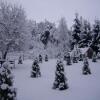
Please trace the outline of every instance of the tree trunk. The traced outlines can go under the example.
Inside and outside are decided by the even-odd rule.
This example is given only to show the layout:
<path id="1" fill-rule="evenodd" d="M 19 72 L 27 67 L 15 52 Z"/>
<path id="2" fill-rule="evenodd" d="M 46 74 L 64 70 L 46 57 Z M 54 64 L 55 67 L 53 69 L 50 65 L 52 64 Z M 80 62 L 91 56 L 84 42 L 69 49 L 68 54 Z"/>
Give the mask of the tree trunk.
<path id="1" fill-rule="evenodd" d="M 6 50 L 3 56 L 3 59 L 7 59 L 6 58 L 8 51 L 9 50 Z"/>
<path id="2" fill-rule="evenodd" d="M 3 59 L 6 59 L 9 48 L 9 45 L 7 45 L 7 47 L 3 55 Z"/>

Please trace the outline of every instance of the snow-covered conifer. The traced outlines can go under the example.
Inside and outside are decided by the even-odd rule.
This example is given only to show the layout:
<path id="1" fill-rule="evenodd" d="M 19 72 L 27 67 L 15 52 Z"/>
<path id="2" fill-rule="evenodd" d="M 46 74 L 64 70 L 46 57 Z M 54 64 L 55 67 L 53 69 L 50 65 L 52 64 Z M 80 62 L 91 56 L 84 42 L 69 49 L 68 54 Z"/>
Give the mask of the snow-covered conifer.
<path id="1" fill-rule="evenodd" d="M 83 67 L 82 72 L 84 75 L 91 74 L 91 71 L 89 67 L 89 63 L 87 57 L 85 56 L 83 63 L 84 64 Z"/>
<path id="2" fill-rule="evenodd" d="M 92 62 L 97 62 L 97 57 L 95 52 L 93 53 Z"/>
<path id="3" fill-rule="evenodd" d="M 45 55 L 45 60 L 47 63 L 48 59 L 48 55 Z"/>
<path id="4" fill-rule="evenodd" d="M 73 50 L 72 55 L 72 59 L 73 63 L 78 63 L 78 55 L 76 50 Z"/>
<path id="5" fill-rule="evenodd" d="M 73 33 L 72 35 L 73 39 L 72 45 L 73 43 L 73 45 L 78 44 L 78 43 L 80 40 L 81 27 L 81 22 L 79 18 L 78 17 L 78 13 L 76 13 L 75 16 L 74 22 L 75 22 L 72 28 L 74 29 L 72 29 Z"/>
<path id="6" fill-rule="evenodd" d="M 39 62 L 42 63 L 43 57 L 42 59 L 42 55 L 39 55 Z"/>
<path id="7" fill-rule="evenodd" d="M 40 77 L 41 76 L 40 67 L 38 63 L 38 61 L 39 60 L 35 59 L 32 65 L 31 77 L 33 78 Z"/>
<path id="8" fill-rule="evenodd" d="M 64 66 L 62 62 L 63 61 L 58 60 L 57 62 L 55 74 L 55 80 L 53 84 L 53 89 L 57 89 L 62 90 L 68 89 L 68 85 L 66 81 L 67 81 L 67 79 L 64 72 Z"/>
<path id="9" fill-rule="evenodd" d="M 66 56 L 66 61 L 67 65 L 71 65 L 71 59 L 69 51 Z"/>
<path id="10" fill-rule="evenodd" d="M 11 70 L 9 66 L 8 62 L 5 62 L 0 69 L 0 100 L 16 100 L 16 90 L 13 86 L 13 76 L 11 72 Z"/>
<path id="11" fill-rule="evenodd" d="M 19 56 L 18 63 L 19 64 L 23 64 L 23 61 L 21 56 Z"/>

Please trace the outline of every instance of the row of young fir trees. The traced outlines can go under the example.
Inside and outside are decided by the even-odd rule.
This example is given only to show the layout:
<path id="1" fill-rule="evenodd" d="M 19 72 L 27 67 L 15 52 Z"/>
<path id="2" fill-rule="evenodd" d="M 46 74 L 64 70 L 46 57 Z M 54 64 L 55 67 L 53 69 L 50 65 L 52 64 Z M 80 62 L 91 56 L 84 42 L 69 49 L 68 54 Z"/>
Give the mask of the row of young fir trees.
<path id="1" fill-rule="evenodd" d="M 6 62 L 1 66 L 0 67 L 0 100 L 16 100 L 16 88 L 13 87 L 13 76 L 11 72 L 11 70 L 9 66 L 9 64 L 10 63 Z M 57 62 L 55 74 L 55 79 L 53 85 L 53 89 L 57 89 L 62 90 L 68 89 L 68 85 L 66 75 L 65 77 L 64 65 L 62 60 L 60 59 L 58 60 L 57 61 Z M 79 57 L 78 57 L 74 55 L 72 61 L 71 60 L 70 53 L 69 53 L 64 57 L 64 61 L 65 60 L 67 65 L 71 65 L 73 60 L 73 63 L 78 63 L 78 61 L 84 61 L 83 64 L 84 64 L 82 70 L 82 72 L 84 75 L 91 74 L 91 69 L 90 71 L 88 60 L 86 56 L 84 55 L 83 57 L 81 53 L 80 53 Z M 31 76 L 32 78 L 41 77 L 41 75 L 39 63 L 42 63 L 43 61 L 43 59 L 41 55 L 39 55 L 39 57 L 34 60 L 32 67 Z M 98 61 L 96 59 L 96 54 L 94 53 L 92 60 L 94 62 Z M 19 57 L 18 64 L 22 64 L 22 60 L 21 57 Z M 45 60 L 47 63 L 48 59 L 48 55 L 45 56 Z"/>
<path id="2" fill-rule="evenodd" d="M 56 65 L 55 78 L 53 85 L 52 89 L 53 88 L 54 89 L 65 90 L 69 88 L 67 81 L 66 75 L 65 74 L 63 61 L 59 58 L 57 61 Z M 85 54 L 82 56 L 81 52 L 79 56 L 80 57 L 75 56 L 74 55 L 72 61 L 70 55 L 70 54 L 69 52 L 63 60 L 65 60 L 67 65 L 71 65 L 73 61 L 73 63 L 78 63 L 78 61 L 83 61 L 83 63 L 82 74 L 85 75 L 91 74 L 91 71 L 89 67 L 89 64 L 87 56 Z M 39 57 L 34 60 L 32 67 L 31 76 L 32 78 L 41 77 L 41 75 L 39 63 L 42 63 L 43 58 L 42 57 L 40 54 Z M 92 60 L 94 62 L 96 62 L 96 54 L 94 54 Z M 48 60 L 48 56 L 46 54 L 45 59 L 45 61 L 48 61 L 47 58 Z"/>
<path id="3" fill-rule="evenodd" d="M 9 66 L 8 62 L 5 62 L 0 68 L 0 100 L 16 100 L 16 90 L 13 86 L 13 76 L 11 72 L 11 70 Z M 57 62 L 55 74 L 55 79 L 53 85 L 53 89 L 57 89 L 62 90 L 68 89 L 67 79 L 65 75 L 63 62 L 59 59 L 58 61 L 57 59 Z M 43 59 L 41 55 L 40 54 L 38 59 L 36 58 L 33 63 L 32 67 L 31 76 L 32 78 L 41 77 L 41 75 L 39 63 L 42 63 L 43 61 Z M 81 56 L 78 58 L 73 59 L 73 63 L 77 63 L 78 61 L 75 60 L 83 61 L 84 59 L 84 65 L 82 70 L 83 74 L 88 75 L 86 74 L 91 74 L 91 72 L 89 66 L 88 60 L 86 56 L 83 57 L 85 58 L 81 58 Z M 70 54 L 68 54 L 64 59 L 67 63 L 65 64 L 70 65 L 71 65 L 71 61 Z M 96 57 L 94 54 L 93 57 L 92 61 L 95 62 L 96 62 Z M 48 57 L 47 54 L 45 57 L 45 61 L 48 61 Z M 20 61 L 20 56 L 19 58 L 19 63 Z M 19 64 L 22 64 L 22 60 L 21 63 Z"/>

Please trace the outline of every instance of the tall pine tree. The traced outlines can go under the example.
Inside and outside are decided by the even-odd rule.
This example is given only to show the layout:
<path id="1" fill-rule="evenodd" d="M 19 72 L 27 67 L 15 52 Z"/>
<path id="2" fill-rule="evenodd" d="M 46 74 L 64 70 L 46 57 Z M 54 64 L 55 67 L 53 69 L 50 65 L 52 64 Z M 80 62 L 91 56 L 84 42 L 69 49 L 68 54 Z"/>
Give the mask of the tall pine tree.
<path id="1" fill-rule="evenodd" d="M 75 45 L 76 43 L 77 45 L 80 40 L 81 27 L 81 22 L 79 18 L 78 17 L 78 13 L 75 14 L 74 24 L 72 28 L 73 34 L 72 33 L 73 40 L 72 45 L 74 49 L 74 45 Z"/>
<path id="2" fill-rule="evenodd" d="M 99 48 L 100 50 L 100 21 L 99 20 L 95 20 L 95 24 L 93 26 L 93 30 L 92 41 L 91 45 L 90 45 L 92 49 L 96 52 L 96 55 L 99 51 L 100 53 Z"/>

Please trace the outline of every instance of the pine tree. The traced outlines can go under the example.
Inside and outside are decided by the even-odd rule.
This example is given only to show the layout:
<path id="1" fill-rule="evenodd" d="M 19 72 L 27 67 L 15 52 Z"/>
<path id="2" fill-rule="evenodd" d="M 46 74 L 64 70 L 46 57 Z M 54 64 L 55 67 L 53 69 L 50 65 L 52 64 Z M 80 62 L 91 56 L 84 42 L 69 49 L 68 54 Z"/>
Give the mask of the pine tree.
<path id="1" fill-rule="evenodd" d="M 81 50 L 79 48 L 79 61 L 83 61 L 83 55 Z"/>
<path id="2" fill-rule="evenodd" d="M 90 68 L 89 67 L 89 63 L 87 57 L 84 58 L 84 64 L 83 62 L 84 65 L 82 71 L 84 75 L 91 74 Z"/>
<path id="3" fill-rule="evenodd" d="M 42 57 L 43 56 L 39 55 L 39 62 L 42 63 Z"/>
<path id="4" fill-rule="evenodd" d="M 83 61 L 83 54 L 81 52 L 79 56 L 79 61 Z"/>
<path id="5" fill-rule="evenodd" d="M 36 58 L 32 65 L 31 77 L 34 78 L 42 76 L 41 75 L 40 68 L 38 62 L 38 60 Z"/>
<path id="6" fill-rule="evenodd" d="M 0 100 L 16 100 L 16 90 L 13 86 L 13 76 L 11 72 L 11 70 L 8 63 L 9 62 L 5 62 L 1 68 L 0 69 Z"/>
<path id="7" fill-rule="evenodd" d="M 47 63 L 48 59 L 48 55 L 45 56 L 45 60 Z"/>
<path id="8" fill-rule="evenodd" d="M 22 57 L 20 56 L 18 60 L 18 64 L 23 64 Z"/>
<path id="9" fill-rule="evenodd" d="M 96 56 L 97 54 L 100 50 L 100 45 L 99 47 L 100 43 L 100 21 L 99 20 L 95 20 L 95 24 L 93 25 L 93 29 L 92 42 L 90 46 L 93 50 L 94 51 L 96 52 Z"/>
<path id="10" fill-rule="evenodd" d="M 66 56 L 66 59 L 67 65 L 71 65 L 71 59 L 69 51 Z"/>
<path id="11" fill-rule="evenodd" d="M 76 50 L 73 50 L 73 54 L 72 57 L 73 55 L 72 59 L 73 63 L 78 63 L 78 56 Z"/>
<path id="12" fill-rule="evenodd" d="M 93 53 L 92 62 L 97 62 L 97 57 L 95 52 Z"/>
<path id="13" fill-rule="evenodd" d="M 55 76 L 55 80 L 53 85 L 53 89 L 57 89 L 62 90 L 68 89 L 68 84 L 66 82 L 67 80 L 65 76 L 64 70 L 64 66 L 62 62 L 63 61 L 57 61 L 56 69 Z"/>
<path id="14" fill-rule="evenodd" d="M 74 21 L 75 22 L 72 28 L 74 29 L 72 29 L 73 33 L 72 35 L 73 39 L 72 46 L 73 46 L 73 48 L 76 43 L 77 45 L 80 40 L 81 27 L 81 22 L 79 18 L 78 19 L 78 14 L 76 12 L 76 19 L 75 17 Z"/>
<path id="15" fill-rule="evenodd" d="M 98 52 L 97 57 L 99 60 L 100 58 L 100 52 Z"/>

